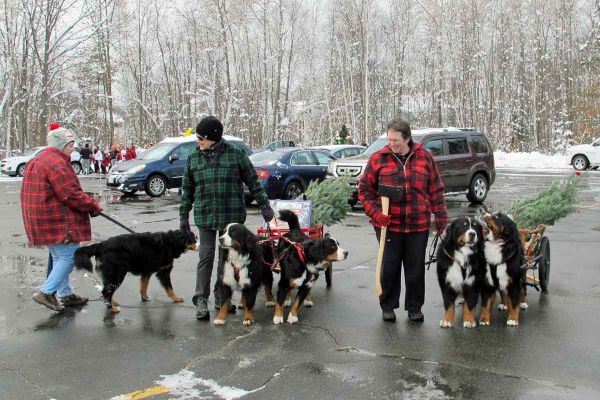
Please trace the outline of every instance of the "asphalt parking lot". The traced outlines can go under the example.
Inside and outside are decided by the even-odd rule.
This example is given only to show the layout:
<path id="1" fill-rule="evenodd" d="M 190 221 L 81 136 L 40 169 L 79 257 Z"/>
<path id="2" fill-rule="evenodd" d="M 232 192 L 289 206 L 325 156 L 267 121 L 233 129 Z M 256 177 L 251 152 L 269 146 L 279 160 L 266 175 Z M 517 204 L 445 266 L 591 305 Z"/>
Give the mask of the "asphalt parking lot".
<path id="1" fill-rule="evenodd" d="M 75 291 L 93 299 L 86 307 L 53 314 L 30 299 L 45 277 L 47 250 L 27 247 L 20 212 L 20 180 L 0 178 L 0 307 L 0 399 L 155 399 L 238 398 L 301 399 L 317 396 L 324 399 L 600 399 L 600 345 L 598 341 L 600 305 L 600 173 L 587 173 L 584 187 L 578 198 L 578 211 L 548 229 L 552 256 L 549 294 L 529 290 L 530 308 L 521 313 L 521 325 L 507 328 L 504 314 L 495 311 L 489 327 L 440 329 L 443 305 L 433 266 L 426 276 L 425 323 L 418 324 L 408 321 L 403 311 L 395 324 L 383 323 L 372 285 L 378 246 L 367 218 L 358 210 L 339 225 L 327 229 L 350 253 L 348 260 L 335 264 L 332 289 L 327 289 L 322 278 L 313 290 L 314 308 L 301 310 L 299 325 L 272 325 L 273 310 L 265 308 L 263 299 L 258 301 L 255 325 L 247 327 L 241 325 L 241 311 L 230 317 L 224 328 L 196 320 L 192 300 L 198 253 L 185 253 L 176 263 L 172 275 L 174 289 L 186 302 L 173 305 L 153 277 L 149 288 L 150 302 L 140 302 L 137 279 L 129 276 L 114 297 L 122 304 L 120 314 L 108 314 L 96 288 L 95 276 L 74 272 L 71 276 Z M 84 190 L 97 194 L 107 213 L 137 231 L 156 231 L 177 228 L 179 197 L 174 193 L 156 200 L 142 195 L 128 200 L 113 192 L 106 192 L 102 179 L 81 177 Z M 485 204 L 490 211 L 506 211 L 513 200 L 533 194 L 572 171 L 539 172 L 502 170 Z M 125 232 L 106 220 L 97 217 L 92 222 L 95 242 Z M 478 211 L 460 197 L 448 199 L 451 216 Z M 255 230 L 262 220 L 255 209 L 250 209 L 247 224 Z"/>

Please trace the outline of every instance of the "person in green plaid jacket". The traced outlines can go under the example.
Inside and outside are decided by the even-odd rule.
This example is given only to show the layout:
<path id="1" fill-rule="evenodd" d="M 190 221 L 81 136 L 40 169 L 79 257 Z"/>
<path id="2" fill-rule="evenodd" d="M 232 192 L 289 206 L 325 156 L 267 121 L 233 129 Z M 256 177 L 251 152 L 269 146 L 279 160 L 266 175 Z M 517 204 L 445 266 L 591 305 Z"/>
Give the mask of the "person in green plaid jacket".
<path id="1" fill-rule="evenodd" d="M 201 120 L 196 128 L 196 132 L 198 148 L 189 155 L 184 172 L 182 187 L 183 193 L 180 208 L 180 230 L 191 233 L 189 218 L 189 212 L 194 209 L 194 220 L 199 229 L 199 238 L 200 244 L 195 293 L 192 300 L 196 307 L 196 316 L 198 320 L 208 320 L 210 316 L 207 304 L 210 291 L 210 283 L 215 255 L 216 237 L 222 233 L 228 223 L 244 223 L 246 219 L 246 210 L 244 198 L 243 183 L 248 187 L 259 207 L 266 222 L 270 221 L 274 215 L 263 186 L 258 181 L 256 171 L 244 151 L 222 139 L 223 125 L 216 117 L 210 116 Z M 224 251 L 220 249 L 216 276 L 222 276 L 224 260 Z M 222 302 L 217 297 L 218 280 L 215 285 L 215 309 L 219 308 Z M 235 312 L 235 305 L 231 305 L 230 312 Z"/>

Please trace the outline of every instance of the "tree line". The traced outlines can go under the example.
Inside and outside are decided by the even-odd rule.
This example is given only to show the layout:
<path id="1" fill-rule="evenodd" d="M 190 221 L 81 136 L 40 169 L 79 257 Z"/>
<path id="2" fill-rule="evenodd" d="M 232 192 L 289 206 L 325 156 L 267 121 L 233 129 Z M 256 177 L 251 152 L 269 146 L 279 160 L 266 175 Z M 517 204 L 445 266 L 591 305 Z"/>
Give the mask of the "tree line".
<path id="1" fill-rule="evenodd" d="M 600 0 L 177 0 L 169 3 L 159 0 L 4 0 L 0 15 L 0 144 L 9 149 L 44 144 L 48 122 L 58 121 L 103 146 L 122 141 L 129 143 L 155 142 L 186 130 L 206 115 L 216 115 L 224 122 L 226 133 L 241 137 L 253 147 L 277 139 L 294 139 L 305 145 L 332 143 L 344 124 L 355 142 L 369 142 L 382 133 L 388 120 L 401 116 L 417 127 L 474 127 L 487 133 L 497 150 L 559 152 L 571 141 L 585 142 L 598 136 L 600 125 Z"/>

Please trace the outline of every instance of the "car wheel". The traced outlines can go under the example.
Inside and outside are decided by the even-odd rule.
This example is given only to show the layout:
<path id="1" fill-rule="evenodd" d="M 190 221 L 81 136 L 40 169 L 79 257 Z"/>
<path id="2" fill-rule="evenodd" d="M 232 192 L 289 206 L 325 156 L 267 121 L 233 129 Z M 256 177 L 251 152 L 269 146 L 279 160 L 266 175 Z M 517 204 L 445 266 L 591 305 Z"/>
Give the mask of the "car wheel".
<path id="1" fill-rule="evenodd" d="M 589 166 L 589 162 L 586 156 L 580 154 L 575 156 L 572 160 L 572 164 L 574 168 L 575 169 L 579 171 L 586 170 Z"/>
<path id="2" fill-rule="evenodd" d="M 26 166 L 26 164 L 22 164 L 18 166 L 16 172 L 17 172 L 17 176 L 22 177 L 23 177 L 24 173 L 24 170 Z"/>
<path id="3" fill-rule="evenodd" d="M 540 255 L 542 255 L 542 258 L 538 265 L 539 271 L 539 283 L 543 293 L 548 291 L 550 271 L 550 243 L 548 237 L 542 237 L 540 244 Z"/>
<path id="4" fill-rule="evenodd" d="M 77 176 L 78 175 L 81 173 L 82 169 L 81 165 L 77 162 L 72 162 L 71 164 L 73 169 Z"/>
<path id="5" fill-rule="evenodd" d="M 284 198 L 289 200 L 293 200 L 300 196 L 304 191 L 302 185 L 297 181 L 291 181 L 286 187 L 284 193 Z"/>
<path id="6" fill-rule="evenodd" d="M 488 193 L 489 189 L 488 182 L 484 175 L 480 174 L 477 174 L 472 178 L 467 195 L 468 200 L 473 203 L 478 204 L 482 203 L 485 199 Z"/>
<path id="7" fill-rule="evenodd" d="M 162 196 L 165 192 L 167 188 L 167 181 L 163 176 L 159 175 L 152 175 L 147 181 L 145 186 L 145 190 L 148 195 L 152 197 L 158 197 Z"/>

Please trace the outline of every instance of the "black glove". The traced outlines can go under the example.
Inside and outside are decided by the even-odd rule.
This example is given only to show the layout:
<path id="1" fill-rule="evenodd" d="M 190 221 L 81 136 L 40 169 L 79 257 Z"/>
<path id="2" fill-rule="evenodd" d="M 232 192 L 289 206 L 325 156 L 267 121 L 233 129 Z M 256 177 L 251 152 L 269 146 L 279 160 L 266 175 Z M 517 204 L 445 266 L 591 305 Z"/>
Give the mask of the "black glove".
<path id="1" fill-rule="evenodd" d="M 274 217 L 274 213 L 273 209 L 269 206 L 268 207 L 262 210 L 262 215 L 265 221 L 265 222 L 269 223 L 273 218 Z"/>
<path id="2" fill-rule="evenodd" d="M 191 230 L 188 218 L 181 218 L 180 221 L 180 230 L 184 232 L 191 232 Z"/>
<path id="3" fill-rule="evenodd" d="M 101 209 L 95 209 L 89 212 L 90 217 L 96 217 L 100 215 L 103 210 Z"/>

